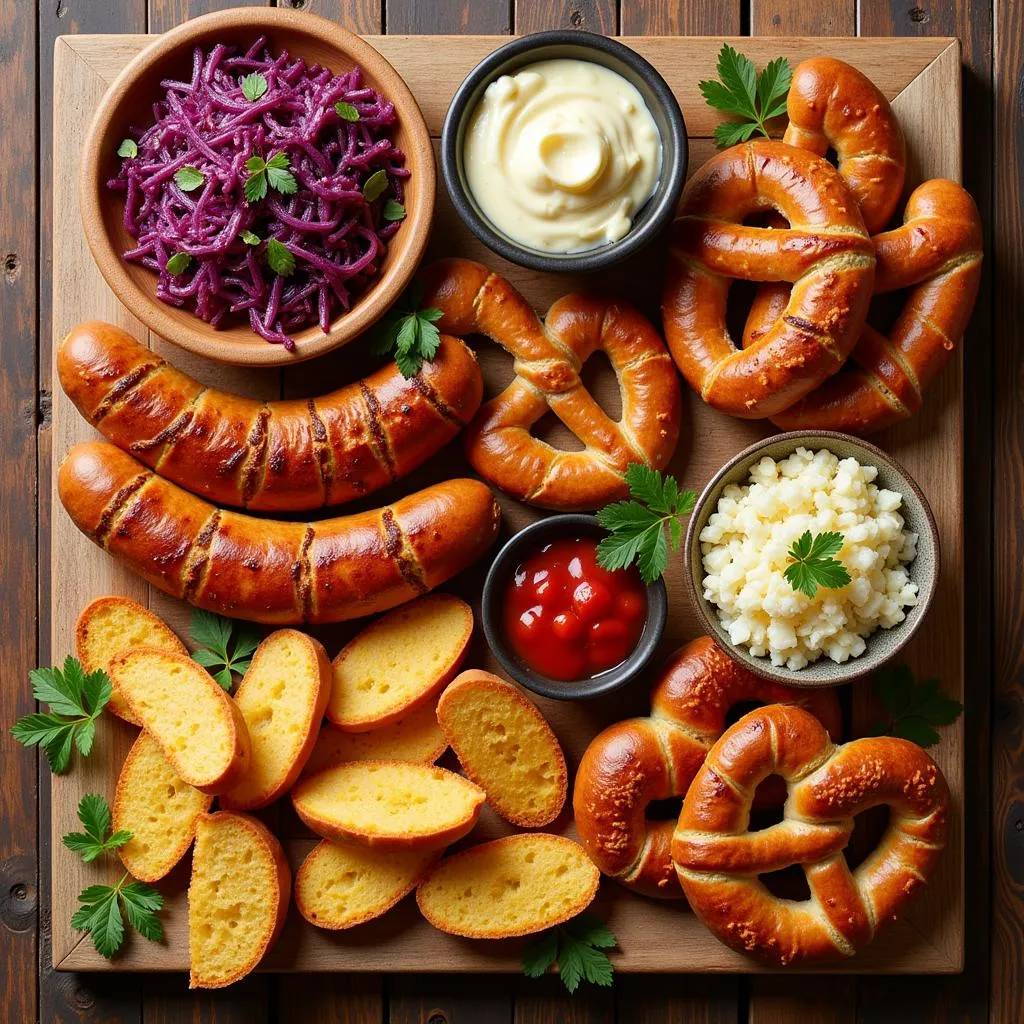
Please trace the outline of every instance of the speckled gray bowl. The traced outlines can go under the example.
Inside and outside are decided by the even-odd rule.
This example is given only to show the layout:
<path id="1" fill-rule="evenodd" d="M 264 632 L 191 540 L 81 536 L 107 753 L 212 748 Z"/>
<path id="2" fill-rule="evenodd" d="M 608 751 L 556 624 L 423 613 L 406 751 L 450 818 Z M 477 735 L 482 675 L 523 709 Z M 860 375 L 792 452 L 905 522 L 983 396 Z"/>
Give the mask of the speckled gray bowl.
<path id="1" fill-rule="evenodd" d="M 929 505 L 917 484 L 895 460 L 872 444 L 846 434 L 822 431 L 797 431 L 777 435 L 751 445 L 723 465 L 702 491 L 690 519 L 684 547 L 687 581 L 694 607 L 709 633 L 728 654 L 764 678 L 792 686 L 815 687 L 839 685 L 868 674 L 895 656 L 903 648 L 923 621 L 934 594 L 940 566 L 939 537 Z M 919 587 L 918 604 L 909 610 L 904 621 L 889 629 L 879 628 L 867 640 L 863 655 L 838 665 L 826 656 L 798 671 L 772 665 L 768 657 L 753 657 L 746 648 L 733 645 L 720 622 L 716 607 L 703 596 L 704 573 L 699 538 L 726 485 L 746 483 L 752 466 L 766 455 L 777 461 L 788 456 L 800 446 L 815 451 L 825 448 L 841 458 L 853 457 L 862 464 L 878 467 L 877 485 L 899 492 L 903 496 L 902 513 L 908 529 L 919 535 L 916 559 L 908 565 L 909 576 Z"/>

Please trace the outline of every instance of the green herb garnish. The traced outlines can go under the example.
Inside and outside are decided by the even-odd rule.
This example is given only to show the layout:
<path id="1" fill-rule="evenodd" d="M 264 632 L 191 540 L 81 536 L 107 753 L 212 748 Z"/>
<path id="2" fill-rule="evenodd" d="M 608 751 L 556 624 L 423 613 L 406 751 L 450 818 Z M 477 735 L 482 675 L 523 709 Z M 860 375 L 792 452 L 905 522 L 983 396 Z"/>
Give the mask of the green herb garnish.
<path id="1" fill-rule="evenodd" d="M 605 924 L 588 915 L 583 915 L 546 933 L 524 953 L 522 962 L 524 975 L 532 978 L 541 977 L 557 964 L 561 980 L 570 994 L 575 993 L 581 980 L 604 987 L 610 987 L 613 982 L 613 966 L 608 956 L 603 950 L 615 947 L 618 941 Z"/>
<path id="2" fill-rule="evenodd" d="M 246 230 L 241 232 L 240 237 L 248 246 L 255 246 L 260 244 L 261 240 L 258 235 L 250 231 Z"/>
<path id="3" fill-rule="evenodd" d="M 96 951 L 111 960 L 123 943 L 125 931 L 124 919 L 145 938 L 155 941 L 163 939 L 162 924 L 156 915 L 164 906 L 164 897 L 150 886 L 134 880 L 129 882 L 130 874 L 126 872 L 116 885 L 92 885 L 82 890 L 78 898 L 81 905 L 71 918 L 71 927 L 90 933 Z"/>
<path id="4" fill-rule="evenodd" d="M 288 277 L 295 271 L 295 257 L 285 245 L 275 238 L 270 238 L 267 242 L 267 261 L 272 270 L 281 277 Z"/>
<path id="5" fill-rule="evenodd" d="M 257 71 L 243 77 L 240 81 L 240 83 L 243 94 L 248 101 L 253 102 L 257 101 L 267 92 L 268 84 L 264 76 Z"/>
<path id="6" fill-rule="evenodd" d="M 258 155 L 254 155 L 247 160 L 245 165 L 250 174 L 244 184 L 244 194 L 247 201 L 253 203 L 267 197 L 268 186 L 283 194 L 294 194 L 298 189 L 297 183 L 290 170 L 290 160 L 286 153 L 281 152 L 273 155 L 266 161 Z"/>
<path id="7" fill-rule="evenodd" d="M 715 127 L 714 137 L 720 149 L 748 140 L 756 131 L 770 138 L 765 122 L 786 112 L 787 97 L 792 77 L 792 70 L 787 58 L 778 58 L 768 63 L 761 73 L 757 74 L 753 62 L 726 43 L 719 53 L 717 68 L 719 79 L 699 81 L 699 88 L 707 103 L 721 112 L 739 117 L 742 121 L 726 121 Z"/>
<path id="8" fill-rule="evenodd" d="M 358 121 L 360 117 L 359 112 L 355 106 L 349 103 L 342 101 L 337 101 L 334 106 L 334 110 L 342 119 L 350 122 L 354 122 Z"/>
<path id="9" fill-rule="evenodd" d="M 129 138 L 125 138 L 119 145 L 117 151 L 117 155 L 123 158 L 132 158 L 137 157 L 138 153 L 137 143 L 133 140 Z"/>
<path id="10" fill-rule="evenodd" d="M 104 853 L 115 850 L 133 838 L 133 834 L 126 830 L 119 830 L 108 836 L 111 825 L 111 811 L 106 801 L 100 794 L 86 793 L 79 803 L 77 815 L 85 830 L 84 833 L 74 832 L 65 835 L 61 841 L 68 849 L 79 853 L 83 862 L 90 863 Z"/>
<path id="11" fill-rule="evenodd" d="M 682 538 L 681 518 L 692 512 L 697 495 L 691 490 L 681 491 L 675 478 L 639 463 L 632 463 L 626 469 L 625 476 L 631 498 L 605 506 L 597 513 L 598 523 L 611 534 L 601 540 L 597 549 L 598 564 L 609 570 L 623 569 L 636 561 L 641 577 L 646 584 L 652 583 L 664 573 L 668 560 L 669 543 L 672 551 L 678 551 Z M 668 540 L 663 527 L 668 522 Z"/>
<path id="12" fill-rule="evenodd" d="M 224 689 L 230 692 L 233 682 L 233 672 L 243 676 L 250 664 L 252 655 L 260 643 L 260 637 L 249 624 L 227 619 L 207 611 L 196 609 L 193 613 L 190 625 L 189 636 L 199 647 L 192 655 L 193 659 L 209 671 L 214 680 Z"/>
<path id="13" fill-rule="evenodd" d="M 167 272 L 175 276 L 179 275 L 187 269 L 191 262 L 191 257 L 188 253 L 178 252 L 169 257 L 165 265 Z"/>
<path id="14" fill-rule="evenodd" d="M 892 735 L 912 741 L 923 747 L 934 746 L 940 738 L 934 727 L 951 724 L 959 717 L 963 710 L 963 704 L 939 690 L 939 680 L 932 678 L 917 682 L 909 665 L 888 665 L 878 670 L 873 676 L 872 685 L 875 693 L 885 707 L 887 719 L 875 723 L 868 735 Z"/>
<path id="15" fill-rule="evenodd" d="M 436 308 L 418 308 L 422 297 L 422 286 L 417 282 L 413 282 L 396 304 L 377 325 L 371 337 L 371 349 L 379 355 L 392 354 L 404 377 L 409 378 L 415 376 L 424 361 L 430 361 L 436 353 L 440 342 L 440 332 L 435 323 L 443 317 L 443 312 Z"/>
<path id="16" fill-rule="evenodd" d="M 388 186 L 388 180 L 386 170 L 380 169 L 371 174 L 362 187 L 363 198 L 369 203 L 371 203 L 381 196 Z"/>
<path id="17" fill-rule="evenodd" d="M 832 557 L 840 551 L 844 542 L 843 534 L 836 532 L 825 532 L 812 537 L 811 531 L 805 531 L 792 546 L 787 554 L 792 561 L 785 569 L 784 576 L 793 588 L 813 600 L 819 587 L 831 589 L 840 589 L 851 582 L 851 578 L 845 566 L 839 561 Z"/>
<path id="18" fill-rule="evenodd" d="M 99 670 L 86 673 L 77 658 L 67 656 L 62 670 L 57 668 L 36 668 L 29 672 L 35 700 L 49 705 L 50 711 L 30 714 L 19 719 L 10 730 L 13 737 L 25 746 L 40 746 L 53 772 L 59 774 L 68 769 L 73 745 L 84 758 L 91 752 L 95 735 L 95 722 L 110 698 L 113 687 L 105 671 Z"/>
<path id="19" fill-rule="evenodd" d="M 384 205 L 382 216 L 385 221 L 391 222 L 403 220 L 406 215 L 406 211 L 403 205 L 395 200 L 389 198 Z"/>
<path id="20" fill-rule="evenodd" d="M 203 185 L 205 178 L 195 167 L 187 165 L 180 168 L 174 175 L 174 180 L 182 191 L 187 192 L 193 191 Z"/>

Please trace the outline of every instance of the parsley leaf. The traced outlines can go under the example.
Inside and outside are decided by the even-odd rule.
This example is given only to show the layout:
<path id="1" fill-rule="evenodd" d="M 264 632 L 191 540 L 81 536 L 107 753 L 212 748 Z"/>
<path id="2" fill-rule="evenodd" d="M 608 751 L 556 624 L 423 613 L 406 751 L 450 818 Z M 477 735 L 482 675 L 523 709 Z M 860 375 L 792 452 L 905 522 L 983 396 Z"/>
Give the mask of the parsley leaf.
<path id="1" fill-rule="evenodd" d="M 720 51 L 717 64 L 718 80 L 705 80 L 698 83 L 701 93 L 708 104 L 719 111 L 741 118 L 739 122 L 726 121 L 720 124 L 714 129 L 714 138 L 721 149 L 748 140 L 756 131 L 770 138 L 765 122 L 785 112 L 792 75 L 792 70 L 787 58 L 778 58 L 770 62 L 758 76 L 753 62 L 726 43 Z"/>
<path id="2" fill-rule="evenodd" d="M 582 915 L 564 925 L 543 934 L 537 942 L 525 951 L 522 962 L 524 975 L 533 978 L 543 976 L 557 963 L 560 976 L 569 993 L 574 994 L 582 980 L 607 988 L 613 984 L 613 965 L 603 949 L 612 948 L 618 943 L 606 925 L 588 915 Z"/>
<path id="3" fill-rule="evenodd" d="M 53 772 L 58 774 L 64 772 L 69 765 L 73 746 L 85 757 L 91 752 L 95 734 L 95 721 L 110 698 L 112 690 L 110 680 L 102 669 L 87 674 L 78 660 L 68 655 L 62 670 L 57 668 L 36 668 L 29 673 L 35 700 L 50 705 L 50 711 L 25 715 L 11 727 L 11 735 L 24 746 L 40 746 Z"/>
<path id="4" fill-rule="evenodd" d="M 432 360 L 436 354 L 440 343 L 440 332 L 435 323 L 443 318 L 443 312 L 436 308 L 418 309 L 423 290 L 415 281 L 394 306 L 377 325 L 371 336 L 371 344 L 373 351 L 380 355 L 393 354 L 399 369 L 406 378 L 414 377 L 419 371 L 423 362 Z"/>
<path id="5" fill-rule="evenodd" d="M 163 896 L 152 887 L 136 881 L 127 882 L 130 876 L 127 872 L 116 885 L 94 885 L 86 887 L 79 895 L 80 907 L 71 918 L 72 927 L 90 933 L 97 952 L 110 960 L 122 945 L 125 932 L 122 910 L 130 925 L 147 939 L 158 941 L 163 937 L 162 925 L 156 915 L 164 906 Z"/>
<path id="6" fill-rule="evenodd" d="M 132 158 L 137 157 L 138 153 L 137 143 L 133 140 L 129 138 L 125 138 L 119 145 L 117 151 L 117 155 L 123 158 Z"/>
<path id="7" fill-rule="evenodd" d="M 258 100 L 267 92 L 268 84 L 264 76 L 258 72 L 253 72 L 241 78 L 240 83 L 243 94 L 248 101 L 255 102 Z"/>
<path id="8" fill-rule="evenodd" d="M 85 829 L 85 833 L 71 832 L 62 837 L 62 842 L 70 850 L 80 853 L 83 862 L 90 863 L 103 853 L 120 847 L 132 838 L 132 832 L 125 830 L 119 830 L 108 837 L 111 824 L 111 812 L 106 800 L 100 794 L 88 793 L 82 797 L 78 807 L 78 817 Z"/>
<path id="9" fill-rule="evenodd" d="M 165 267 L 168 273 L 176 276 L 181 274 L 187 269 L 191 262 L 191 256 L 183 252 L 177 252 L 167 259 Z"/>
<path id="10" fill-rule="evenodd" d="M 406 211 L 403 205 L 395 200 L 389 198 L 385 203 L 382 213 L 383 220 L 390 222 L 399 221 L 406 217 Z"/>
<path id="11" fill-rule="evenodd" d="M 285 245 L 275 238 L 270 238 L 267 242 L 267 261 L 272 270 L 281 277 L 288 277 L 295 271 L 295 257 Z"/>
<path id="12" fill-rule="evenodd" d="M 840 551 L 844 542 L 844 536 L 838 532 L 825 532 L 812 537 L 811 531 L 805 531 L 791 547 L 787 555 L 793 561 L 785 569 L 784 576 L 793 588 L 813 600 L 819 587 L 831 589 L 840 589 L 851 582 L 851 578 L 845 566 L 839 561 L 832 557 Z"/>
<path id="13" fill-rule="evenodd" d="M 337 101 L 334 106 L 334 110 L 342 119 L 350 122 L 354 122 L 358 121 L 360 117 L 359 112 L 355 106 L 349 103 L 342 101 Z"/>
<path id="14" fill-rule="evenodd" d="M 249 624 L 227 619 L 197 608 L 193 613 L 190 625 L 189 637 L 200 647 L 192 654 L 193 659 L 206 668 L 221 687 L 230 692 L 233 680 L 233 672 L 243 676 L 248 668 L 253 654 L 260 643 L 260 637 Z"/>
<path id="15" fill-rule="evenodd" d="M 243 242 L 250 246 L 255 246 L 260 244 L 261 240 L 258 235 L 251 231 L 246 230 L 241 232 L 240 236 Z"/>
<path id="16" fill-rule="evenodd" d="M 386 170 L 380 169 L 371 174 L 362 187 L 363 198 L 369 203 L 373 202 L 381 196 L 388 186 L 388 180 Z"/>
<path id="17" fill-rule="evenodd" d="M 179 188 L 185 192 L 191 192 L 203 185 L 205 181 L 204 176 L 194 166 L 187 165 L 178 169 L 174 175 L 174 179 Z"/>
<path id="18" fill-rule="evenodd" d="M 630 463 L 624 476 L 629 487 L 630 498 L 606 506 L 597 512 L 598 523 L 611 534 L 601 540 L 597 548 L 598 564 L 609 570 L 622 569 L 636 562 L 643 582 L 650 584 L 662 576 L 667 566 L 669 549 L 678 551 L 682 538 L 681 518 L 692 512 L 696 498 L 695 491 L 681 491 L 675 478 L 639 463 Z M 664 525 L 668 522 L 669 538 L 665 535 Z"/>
<path id="19" fill-rule="evenodd" d="M 286 153 L 280 152 L 273 155 L 266 165 L 266 174 L 270 187 L 283 194 L 294 194 L 297 190 L 297 183 L 290 171 L 290 160 Z"/>
<path id="20" fill-rule="evenodd" d="M 876 722 L 868 735 L 892 735 L 912 741 L 923 747 L 935 745 L 940 738 L 934 727 L 951 724 L 959 717 L 963 710 L 963 705 L 940 690 L 939 680 L 932 678 L 917 682 L 909 665 L 887 665 L 876 672 L 872 680 L 873 689 L 885 708 L 888 718 Z"/>
<path id="21" fill-rule="evenodd" d="M 297 183 L 290 170 L 290 159 L 286 153 L 278 152 L 266 161 L 256 153 L 246 161 L 245 166 L 250 173 L 244 182 L 243 190 L 246 200 L 253 204 L 267 196 L 268 186 L 283 194 L 294 194 L 297 190 Z"/>

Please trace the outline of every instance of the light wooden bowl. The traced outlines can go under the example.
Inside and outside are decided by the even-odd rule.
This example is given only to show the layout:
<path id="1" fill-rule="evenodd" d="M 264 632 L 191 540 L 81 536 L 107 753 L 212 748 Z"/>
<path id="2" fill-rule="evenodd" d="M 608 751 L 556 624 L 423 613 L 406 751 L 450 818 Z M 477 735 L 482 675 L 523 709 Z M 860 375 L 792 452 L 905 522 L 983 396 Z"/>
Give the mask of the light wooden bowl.
<path id="1" fill-rule="evenodd" d="M 284 366 L 317 356 L 347 343 L 374 324 L 401 293 L 413 275 L 426 247 L 433 213 L 436 183 L 433 150 L 426 123 L 413 95 L 390 63 L 365 41 L 325 19 L 285 8 L 252 7 L 212 13 L 189 21 L 161 35 L 126 66 L 105 95 L 93 119 L 85 145 L 79 180 L 79 195 L 85 235 L 92 254 L 108 285 L 131 313 L 159 336 L 195 353 L 227 364 Z M 117 147 L 131 127 L 152 123 L 151 105 L 160 94 L 159 82 L 167 77 L 190 78 L 193 47 L 209 48 L 218 43 L 248 45 L 264 34 L 272 51 L 287 50 L 293 55 L 342 73 L 359 64 L 366 82 L 393 102 L 399 119 L 395 142 L 404 151 L 411 175 L 405 189 L 406 218 L 390 242 L 378 277 L 348 312 L 335 318 L 326 334 L 316 325 L 295 334 L 295 354 L 256 335 L 244 320 L 216 330 L 188 311 L 160 302 L 155 293 L 156 274 L 146 268 L 123 260 L 120 254 L 135 244 L 123 226 L 123 200 L 105 186 L 118 170 Z"/>

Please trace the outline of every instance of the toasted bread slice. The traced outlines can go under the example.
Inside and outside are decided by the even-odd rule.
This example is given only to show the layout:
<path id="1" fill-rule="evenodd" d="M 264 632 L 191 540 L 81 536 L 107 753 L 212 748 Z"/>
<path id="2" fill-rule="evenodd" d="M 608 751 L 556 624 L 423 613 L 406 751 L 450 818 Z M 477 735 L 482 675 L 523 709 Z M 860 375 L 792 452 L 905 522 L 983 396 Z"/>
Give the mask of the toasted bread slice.
<path id="1" fill-rule="evenodd" d="M 204 669 L 189 657 L 153 648 L 136 648 L 113 657 L 111 664 L 111 677 L 119 688 L 130 709 L 156 741 L 175 770 L 184 781 L 205 793 L 216 794 L 229 791 L 243 778 L 251 760 L 251 745 L 246 725 L 235 703 Z"/>
<path id="2" fill-rule="evenodd" d="M 301 915 L 313 925 L 330 930 L 346 929 L 381 916 L 410 892 L 440 855 L 440 851 L 407 850 L 391 851 L 386 857 L 373 848 L 352 843 L 339 844 L 324 840 L 311 851 L 296 873 L 295 884 L 295 901 Z"/>
<path id="3" fill-rule="evenodd" d="M 538 827 L 549 824 L 557 817 L 565 803 L 567 792 L 567 772 L 564 754 L 555 735 L 537 707 L 513 685 L 485 671 L 471 670 L 462 673 L 446 688 L 438 704 L 437 717 L 444 736 L 455 752 L 467 776 L 486 791 L 489 804 L 503 817 L 521 827 Z"/>
<path id="4" fill-rule="evenodd" d="M 313 750 L 332 684 L 331 664 L 321 644 L 311 637 L 292 629 L 281 629 L 267 636 L 259 646 L 234 696 L 235 702 L 245 720 L 252 745 L 252 758 L 247 772 L 238 785 L 221 797 L 221 806 L 226 809 L 242 810 L 262 807 L 276 800 L 291 788 Z"/>
<path id="5" fill-rule="evenodd" d="M 213 798 L 184 782 L 167 759 L 156 740 L 144 730 L 139 735 L 124 761 L 117 782 L 112 810 L 112 829 L 132 831 L 134 837 L 117 850 L 126 869 L 141 882 L 153 882 L 163 878 L 182 858 L 192 843 L 198 818 L 209 810 Z"/>
<path id="6" fill-rule="evenodd" d="M 191 879 L 188 892 L 189 928 L 190 988 L 220 988 L 236 982 L 253 970 L 276 939 L 283 924 L 290 896 L 291 873 L 279 841 L 259 820 L 243 814 L 222 812 L 202 815 L 197 824 Z"/>
<path id="7" fill-rule="evenodd" d="M 368 732 L 358 733 L 346 732 L 328 722 L 323 724 L 312 753 L 303 771 L 305 777 L 341 763 L 362 760 L 389 760 L 434 763 L 448 746 L 439 726 L 434 706 L 428 703 L 395 723 Z"/>
<path id="8" fill-rule="evenodd" d="M 298 815 L 308 827 L 323 837 L 340 841 L 351 840 L 393 849 L 410 848 L 435 849 L 452 843 L 470 831 L 476 823 L 485 798 L 483 790 L 457 774 L 432 765 L 393 761 L 363 761 L 342 764 L 301 781 L 292 791 L 292 800 Z"/>
<path id="9" fill-rule="evenodd" d="M 473 938 L 498 939 L 535 933 L 559 924 L 581 913 L 592 901 L 598 890 L 600 874 L 579 845 L 566 837 L 527 832 L 469 848 L 441 860 L 420 883 L 416 895 L 417 903 L 426 920 L 443 932 Z"/>
<path id="10" fill-rule="evenodd" d="M 329 720 L 347 731 L 362 732 L 395 722 L 432 700 L 455 675 L 464 658 L 472 635 L 474 613 L 465 602 L 449 594 L 439 593 L 419 598 L 400 607 L 372 623 L 345 646 L 334 660 L 334 684 L 327 712 Z"/>
<path id="11" fill-rule="evenodd" d="M 183 655 L 188 655 L 187 648 L 163 621 L 150 610 L 127 598 L 109 596 L 95 599 L 80 613 L 75 630 L 76 655 L 87 672 L 103 669 L 110 675 L 110 662 L 114 656 L 134 647 L 152 647 Z M 140 724 L 115 686 L 106 708 L 119 717 L 136 725 Z"/>

